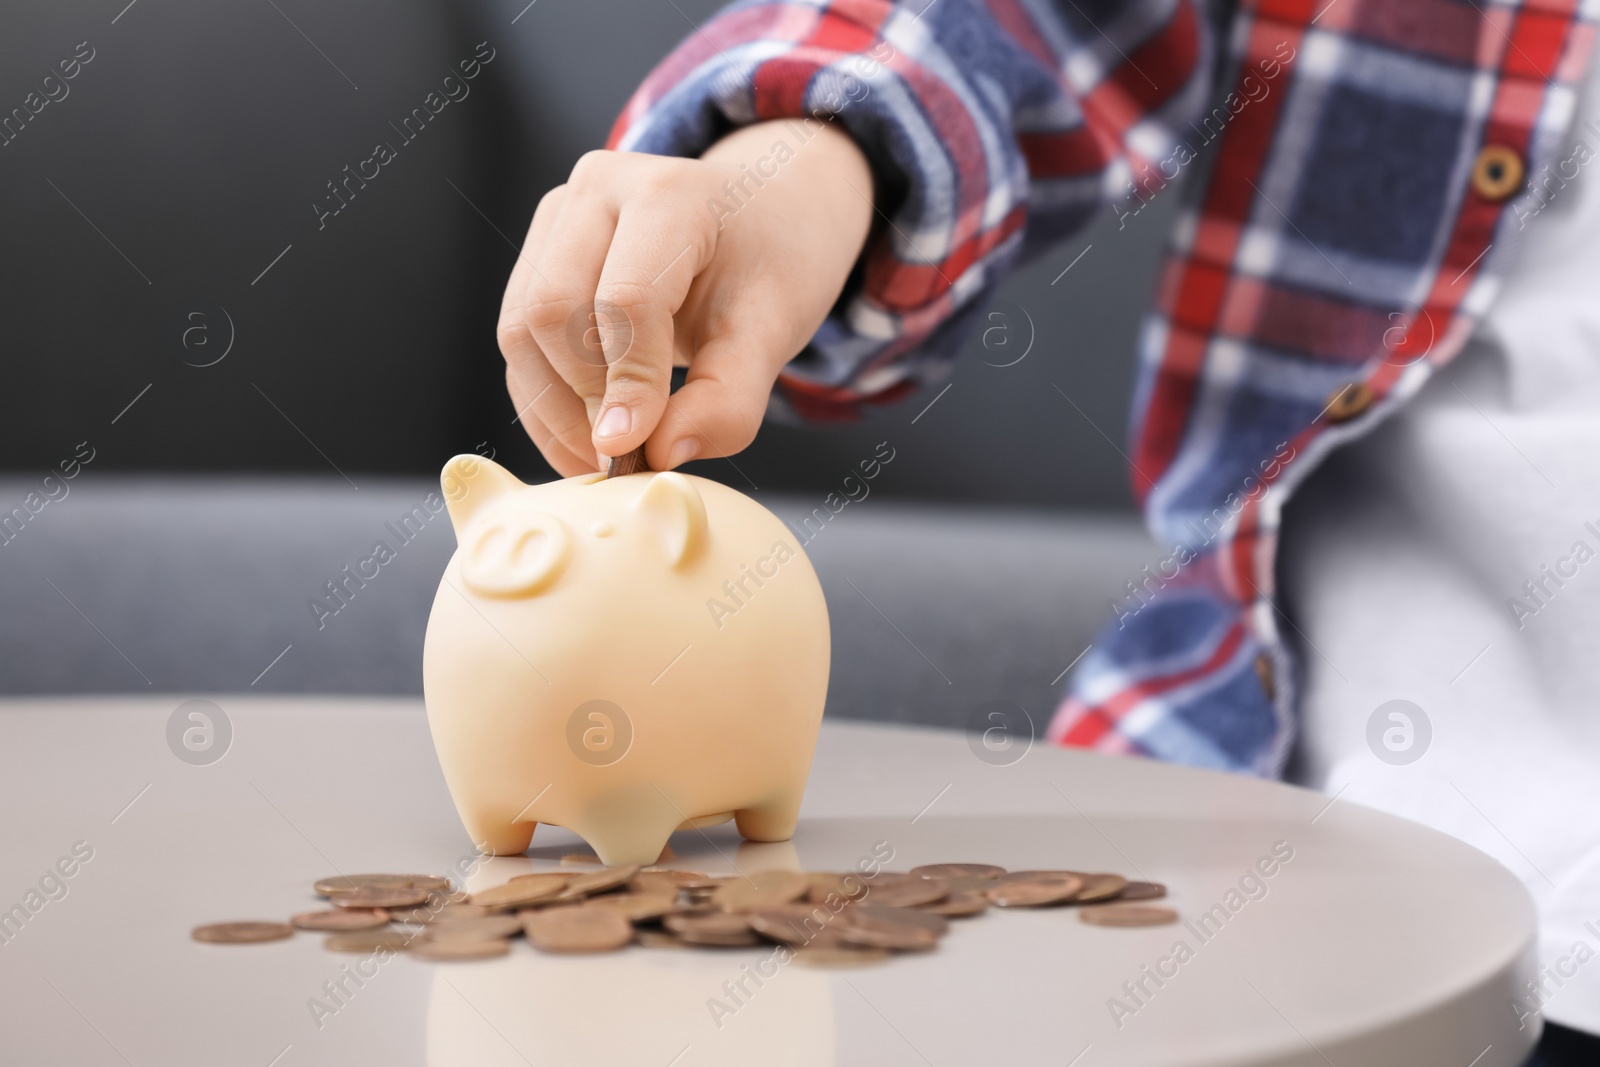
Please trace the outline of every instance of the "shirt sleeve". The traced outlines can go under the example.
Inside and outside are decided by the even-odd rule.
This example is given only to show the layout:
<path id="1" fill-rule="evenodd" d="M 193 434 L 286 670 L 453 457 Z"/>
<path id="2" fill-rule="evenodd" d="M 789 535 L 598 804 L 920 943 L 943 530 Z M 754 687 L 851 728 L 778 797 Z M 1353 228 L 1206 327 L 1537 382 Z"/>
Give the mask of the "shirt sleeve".
<path id="1" fill-rule="evenodd" d="M 737 2 L 692 32 L 648 77 L 626 105 L 607 142 L 614 149 L 693 157 L 737 126 L 784 119 L 793 150 L 822 123 L 839 124 L 860 145 L 874 173 L 876 223 L 843 295 L 808 346 L 782 373 L 773 399 L 775 416 L 840 422 L 945 378 L 965 329 L 999 280 L 1028 255 L 1079 229 L 1100 206 L 1162 183 L 1154 162 L 1168 158 L 1178 139 L 1175 127 L 1199 109 L 1210 84 L 1211 36 L 1194 0 L 1061 0 L 909 0 Z"/>

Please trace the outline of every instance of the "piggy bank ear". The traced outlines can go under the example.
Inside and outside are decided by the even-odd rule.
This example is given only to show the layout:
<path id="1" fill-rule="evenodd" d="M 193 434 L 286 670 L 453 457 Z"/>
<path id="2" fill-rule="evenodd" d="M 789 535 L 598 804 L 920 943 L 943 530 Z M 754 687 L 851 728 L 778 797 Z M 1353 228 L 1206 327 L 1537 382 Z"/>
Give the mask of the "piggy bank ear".
<path id="1" fill-rule="evenodd" d="M 510 491 L 524 487 L 524 483 L 493 461 L 472 453 L 454 456 L 445 466 L 441 474 L 441 487 L 453 526 L 459 538 L 469 521 L 487 505 Z"/>
<path id="2" fill-rule="evenodd" d="M 570 538 L 564 524 L 553 516 L 535 511 L 499 515 L 471 527 L 469 542 L 462 545 L 461 560 L 462 576 L 468 587 L 478 594 L 493 597 L 519 597 L 533 595 L 548 586 L 561 572 L 569 550 Z"/>
<path id="3" fill-rule="evenodd" d="M 708 535 L 706 510 L 698 489 L 683 475 L 673 471 L 652 474 L 633 508 L 646 528 L 658 543 L 669 566 L 676 567 L 691 561 L 705 546 Z"/>

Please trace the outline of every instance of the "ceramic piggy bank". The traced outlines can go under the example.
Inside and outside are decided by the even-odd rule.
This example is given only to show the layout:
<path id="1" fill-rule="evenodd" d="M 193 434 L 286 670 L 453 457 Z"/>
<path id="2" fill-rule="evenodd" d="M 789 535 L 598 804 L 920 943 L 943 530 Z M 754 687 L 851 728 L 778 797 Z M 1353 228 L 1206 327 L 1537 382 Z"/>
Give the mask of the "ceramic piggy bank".
<path id="1" fill-rule="evenodd" d="M 813 569 L 786 525 L 752 499 L 712 481 L 673 472 L 605 478 L 601 473 L 529 487 L 488 459 L 459 455 L 443 469 L 443 488 L 458 544 L 436 594 L 425 638 L 424 687 L 431 732 L 450 792 L 472 840 L 491 854 L 521 853 L 541 821 L 582 835 L 607 865 L 655 862 L 673 830 L 734 819 L 745 839 L 785 841 L 793 831 L 820 723 L 829 669 L 829 630 L 825 601 Z"/>

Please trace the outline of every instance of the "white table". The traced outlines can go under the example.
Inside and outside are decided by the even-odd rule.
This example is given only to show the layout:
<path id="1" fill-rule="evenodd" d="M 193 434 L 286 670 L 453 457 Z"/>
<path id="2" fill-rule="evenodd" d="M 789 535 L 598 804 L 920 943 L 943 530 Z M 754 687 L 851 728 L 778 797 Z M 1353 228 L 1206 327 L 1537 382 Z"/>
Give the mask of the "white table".
<path id="1" fill-rule="evenodd" d="M 1485 855 L 1440 834 L 1373 811 L 1281 785 L 1036 746 L 1012 766 L 977 759 L 965 735 L 831 722 L 824 728 L 799 831 L 791 844 L 741 845 L 730 825 L 673 837 L 680 863 L 713 871 L 787 865 L 842 870 L 887 841 L 897 870 L 933 860 L 1116 871 L 1167 883 L 1181 916 L 1195 924 L 1282 841 L 1294 854 L 1206 939 L 1185 925 L 1131 930 L 1087 927 L 1068 909 L 990 914 L 958 924 L 935 953 L 842 972 L 782 966 L 717 1026 L 708 1003 L 771 950 L 676 951 L 640 949 L 586 959 L 542 956 L 520 941 L 507 959 L 436 966 L 400 956 L 382 966 L 317 1025 L 307 1002 L 364 957 L 328 954 L 313 933 L 261 946 L 194 944 L 187 931 L 201 921 L 285 917 L 316 905 L 309 883 L 336 871 L 442 870 L 471 852 L 443 785 L 417 701 L 215 698 L 233 723 L 231 749 L 215 764 L 189 766 L 168 750 L 166 722 L 181 698 L 0 701 L 1 908 L 10 909 L 80 840 L 94 855 L 0 947 L 0 1057 L 6 1064 L 295 1066 L 310 1065 L 734 1064 L 1015 1065 L 1238 1065 L 1510 1067 L 1523 1061 L 1537 1033 L 1517 1030 L 1508 1002 L 1533 971 L 1534 907 L 1517 880 Z M 561 830 L 541 827 L 529 856 L 486 861 L 468 881 L 474 889 L 556 862 L 579 843 Z M 1148 994 L 1133 1000 L 1122 985 L 1143 979 Z M 1114 996 L 1133 1012 L 1114 1021 Z M 1158 988 L 1142 968 L 1168 972 Z"/>

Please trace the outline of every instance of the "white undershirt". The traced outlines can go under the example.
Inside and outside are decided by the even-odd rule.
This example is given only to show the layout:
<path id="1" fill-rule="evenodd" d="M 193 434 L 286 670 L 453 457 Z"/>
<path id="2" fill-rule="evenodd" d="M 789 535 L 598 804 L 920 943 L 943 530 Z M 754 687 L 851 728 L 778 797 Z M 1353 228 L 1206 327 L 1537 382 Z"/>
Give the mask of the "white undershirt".
<path id="1" fill-rule="evenodd" d="M 1303 740 L 1291 774 L 1298 781 L 1438 828 L 1491 853 L 1524 880 L 1539 906 L 1544 989 L 1524 1002 L 1549 1020 L 1600 1034 L 1600 172 L 1600 106 L 1600 79 L 1591 71 L 1561 157 L 1578 174 L 1527 219 L 1513 271 L 1467 349 L 1390 422 L 1335 456 L 1311 478 L 1285 514 L 1279 570 L 1287 610 L 1304 636 Z M 1368 745 L 1368 719 L 1379 706 L 1396 698 L 1416 703 L 1432 723 L 1431 746 L 1407 766 L 1384 763 Z M 1579 964 L 1578 941 L 1595 957 Z M 1544 585 L 1530 597 L 1524 582 Z"/>

